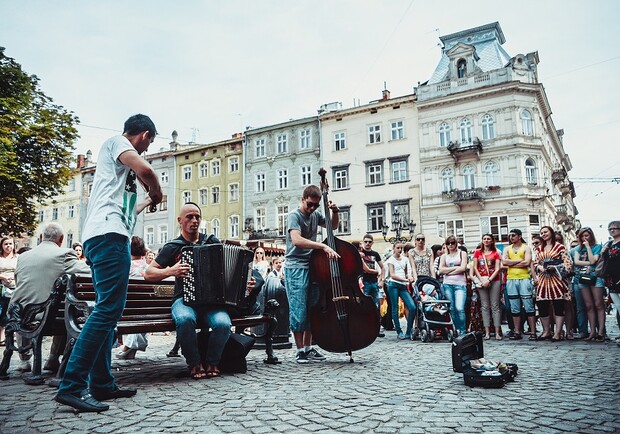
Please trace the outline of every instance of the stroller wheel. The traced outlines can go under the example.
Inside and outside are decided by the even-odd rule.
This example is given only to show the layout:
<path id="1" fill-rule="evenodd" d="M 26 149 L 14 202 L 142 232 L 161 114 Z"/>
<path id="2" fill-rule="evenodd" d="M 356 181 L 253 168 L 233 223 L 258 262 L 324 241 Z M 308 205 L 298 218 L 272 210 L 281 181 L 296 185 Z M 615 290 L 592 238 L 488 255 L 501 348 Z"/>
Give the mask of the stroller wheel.
<path id="1" fill-rule="evenodd" d="M 424 329 L 422 329 L 420 333 L 420 337 L 421 341 L 425 343 L 428 342 L 429 335 L 427 331 Z"/>
<path id="2" fill-rule="evenodd" d="M 447 330 L 446 335 L 447 333 L 447 338 L 448 342 L 452 343 L 454 340 L 454 331 L 452 330 Z"/>
<path id="3" fill-rule="evenodd" d="M 430 330 L 429 335 L 429 341 L 432 342 L 435 338 L 435 332 L 434 330 Z"/>

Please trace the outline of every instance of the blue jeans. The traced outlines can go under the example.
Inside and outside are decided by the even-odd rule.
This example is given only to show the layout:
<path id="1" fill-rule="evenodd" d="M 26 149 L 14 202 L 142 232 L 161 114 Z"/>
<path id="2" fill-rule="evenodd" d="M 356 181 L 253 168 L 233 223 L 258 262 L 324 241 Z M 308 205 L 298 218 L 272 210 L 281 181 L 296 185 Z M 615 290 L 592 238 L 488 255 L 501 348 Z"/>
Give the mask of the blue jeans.
<path id="1" fill-rule="evenodd" d="M 285 287 L 289 303 L 289 316 L 290 328 L 293 333 L 300 333 L 310 330 L 309 309 L 318 302 L 319 296 L 319 289 L 317 285 L 311 283 L 309 269 L 301 268 L 286 268 L 285 273 Z"/>
<path id="2" fill-rule="evenodd" d="M 364 293 L 372 298 L 375 304 L 379 307 L 379 291 L 378 282 L 375 282 L 363 281 L 364 287 Z"/>
<path id="3" fill-rule="evenodd" d="M 572 287 L 576 305 L 576 317 L 578 332 L 581 334 L 588 334 L 588 322 L 586 309 L 581 290 L 582 286 L 577 282 L 573 281 L 572 283 Z"/>
<path id="4" fill-rule="evenodd" d="M 460 335 L 466 333 L 466 319 L 465 308 L 467 293 L 466 285 L 459 285 L 443 284 L 443 291 L 447 300 L 451 301 L 450 310 L 454 325 Z"/>
<path id="5" fill-rule="evenodd" d="M 126 300 L 130 266 L 130 245 L 127 237 L 114 233 L 109 233 L 87 240 L 83 245 L 86 258 L 91 267 L 93 283 L 96 296 L 96 305 L 85 323 L 73 349 L 58 391 L 58 395 L 69 394 L 78 395 L 86 388 L 99 393 L 113 390 L 116 386 L 115 381 L 110 369 L 112 345 L 115 333 L 115 328 L 122 315 Z"/>
<path id="6" fill-rule="evenodd" d="M 392 311 L 392 317 L 395 329 L 397 333 L 402 333 L 402 331 L 398 314 L 398 298 L 400 297 L 409 311 L 407 319 L 407 325 L 406 334 L 411 335 L 416 312 L 416 307 L 412 298 L 407 289 L 407 285 L 398 283 L 393 281 L 389 281 L 388 286 L 388 295 L 390 299 Z"/>
<path id="7" fill-rule="evenodd" d="M 222 353 L 231 333 L 231 320 L 229 314 L 224 310 L 215 308 L 199 307 L 193 307 L 185 305 L 182 298 L 177 298 L 172 305 L 172 316 L 175 323 L 178 341 L 187 364 L 190 368 L 200 363 L 196 332 L 196 327 L 207 327 L 211 329 L 206 359 L 207 364 L 217 365 L 220 361 Z"/>

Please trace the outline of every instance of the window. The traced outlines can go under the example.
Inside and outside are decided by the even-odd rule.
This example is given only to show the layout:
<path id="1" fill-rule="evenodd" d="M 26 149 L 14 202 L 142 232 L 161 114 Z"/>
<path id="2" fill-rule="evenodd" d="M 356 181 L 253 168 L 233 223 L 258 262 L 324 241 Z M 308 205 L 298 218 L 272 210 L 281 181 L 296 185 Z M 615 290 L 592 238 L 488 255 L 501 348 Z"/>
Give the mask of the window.
<path id="1" fill-rule="evenodd" d="M 475 177 L 476 171 L 474 166 L 470 165 L 466 165 L 463 169 L 462 171 L 464 183 L 464 189 L 468 190 L 470 189 L 474 189 L 476 188 L 475 183 Z"/>
<path id="2" fill-rule="evenodd" d="M 527 110 L 523 110 L 520 115 L 522 127 L 522 133 L 527 136 L 532 136 L 533 134 L 533 128 L 532 117 L 531 113 Z"/>
<path id="3" fill-rule="evenodd" d="M 440 146 L 443 147 L 447 147 L 449 144 L 451 140 L 451 130 L 450 126 L 446 123 L 445 122 L 440 125 L 439 130 Z"/>
<path id="4" fill-rule="evenodd" d="M 215 237 L 220 238 L 220 223 L 219 219 L 214 219 L 212 223 L 212 231 Z"/>
<path id="5" fill-rule="evenodd" d="M 67 234 L 66 241 L 66 247 L 68 248 L 72 248 L 73 242 L 73 234 L 70 230 Z"/>
<path id="6" fill-rule="evenodd" d="M 464 229 L 463 220 L 449 220 L 447 221 L 441 221 L 437 223 L 437 235 L 442 238 L 446 238 L 451 235 L 454 235 L 458 238 L 462 238 L 464 234 Z"/>
<path id="7" fill-rule="evenodd" d="M 71 179 L 68 184 L 67 191 L 75 191 L 76 189 L 76 182 L 75 178 L 71 178 Z"/>
<path id="8" fill-rule="evenodd" d="M 286 169 L 279 169 L 277 172 L 277 188 L 280 189 L 287 189 L 288 187 L 288 170 Z"/>
<path id="9" fill-rule="evenodd" d="M 163 224 L 165 225 L 159 225 L 158 228 L 158 236 L 159 234 L 158 240 L 158 244 L 162 244 L 162 245 L 168 242 L 168 225 Z"/>
<path id="10" fill-rule="evenodd" d="M 266 180 L 265 182 L 266 177 L 265 173 L 257 173 L 255 176 L 255 191 L 258 192 L 265 192 L 266 188 Z"/>
<path id="11" fill-rule="evenodd" d="M 467 64 L 465 59 L 459 59 L 457 62 L 457 78 L 464 78 L 467 73 Z"/>
<path id="12" fill-rule="evenodd" d="M 338 227 L 336 231 L 339 234 L 351 234 L 350 217 L 350 207 L 339 207 L 339 212 L 338 214 L 339 218 L 339 222 Z"/>
<path id="13" fill-rule="evenodd" d="M 70 218 L 74 218 L 75 216 L 75 205 L 68 205 L 67 213 L 67 217 Z"/>
<path id="14" fill-rule="evenodd" d="M 208 188 L 201 188 L 199 193 L 200 197 L 200 205 L 208 205 L 208 198 L 209 192 Z"/>
<path id="15" fill-rule="evenodd" d="M 202 162 L 199 166 L 200 178 L 203 178 L 208 177 L 208 163 L 206 162 Z"/>
<path id="16" fill-rule="evenodd" d="M 239 171 L 239 157 L 232 157 L 228 159 L 229 165 L 229 173 L 235 173 Z"/>
<path id="17" fill-rule="evenodd" d="M 454 190 L 454 171 L 450 168 L 444 168 L 441 173 L 442 192 L 448 192 Z"/>
<path id="18" fill-rule="evenodd" d="M 201 220 L 199 230 L 199 232 L 203 234 L 207 234 L 208 232 L 207 224 L 206 220 Z"/>
<path id="19" fill-rule="evenodd" d="M 372 125 L 368 127 L 368 142 L 369 144 L 373 144 L 381 142 L 381 126 L 379 125 Z"/>
<path id="20" fill-rule="evenodd" d="M 57 207 L 53 207 L 52 210 L 52 220 L 58 220 L 59 214 L 59 209 Z"/>
<path id="21" fill-rule="evenodd" d="M 266 153 L 265 152 L 265 139 L 256 139 L 254 143 L 255 145 L 255 157 L 258 158 L 265 157 Z"/>
<path id="22" fill-rule="evenodd" d="M 490 161 L 492 162 L 487 162 L 484 166 L 484 170 L 485 176 L 486 186 L 498 186 L 499 184 L 498 174 L 499 170 L 497 163 Z"/>
<path id="23" fill-rule="evenodd" d="M 538 215 L 529 215 L 529 224 L 531 231 L 538 233 L 540 230 L 540 216 Z"/>
<path id="24" fill-rule="evenodd" d="M 312 172 L 311 174 L 312 169 L 311 165 L 304 165 L 300 167 L 301 183 L 302 186 L 306 186 L 312 184 Z"/>
<path id="25" fill-rule="evenodd" d="M 229 202 L 235 202 L 239 200 L 239 185 L 238 183 L 234 183 L 229 185 Z"/>
<path id="26" fill-rule="evenodd" d="M 538 178 L 536 165 L 535 161 L 531 158 L 527 158 L 525 162 L 525 168 L 526 182 L 529 184 L 536 185 L 538 182 Z"/>
<path id="27" fill-rule="evenodd" d="M 480 225 L 481 233 L 488 233 L 492 234 L 497 242 L 509 242 L 508 236 L 509 232 L 508 227 L 508 216 L 494 216 L 492 217 L 482 217 L 480 220 Z"/>
<path id="28" fill-rule="evenodd" d="M 311 133 L 310 129 L 304 129 L 300 131 L 300 135 L 299 144 L 300 149 L 310 149 L 312 145 L 311 140 Z"/>
<path id="29" fill-rule="evenodd" d="M 38 213 L 38 221 L 43 223 L 45 214 L 44 210 L 40 210 Z"/>
<path id="30" fill-rule="evenodd" d="M 214 176 L 219 176 L 220 174 L 220 161 L 218 160 L 213 160 L 211 163 L 211 175 Z"/>
<path id="31" fill-rule="evenodd" d="M 338 190 L 349 189 L 348 176 L 348 166 L 344 167 L 333 168 L 333 175 L 334 179 L 333 184 L 333 189 Z"/>
<path id="32" fill-rule="evenodd" d="M 385 208 L 385 202 L 380 204 L 367 205 L 368 225 L 368 232 L 377 231 L 381 231 L 384 224 Z"/>
<path id="33" fill-rule="evenodd" d="M 490 140 L 495 138 L 494 125 L 494 117 L 489 114 L 485 114 L 482 118 L 481 122 L 482 128 L 482 136 L 483 140 Z"/>
<path id="34" fill-rule="evenodd" d="M 183 202 L 183 203 L 187 203 L 193 200 L 192 199 L 191 191 L 187 190 L 185 192 L 184 190 L 182 194 Z"/>
<path id="35" fill-rule="evenodd" d="M 471 121 L 467 118 L 465 118 L 461 120 L 460 125 L 460 133 L 461 143 L 468 143 L 466 144 L 472 143 L 472 126 Z"/>
<path id="36" fill-rule="evenodd" d="M 239 216 L 232 216 L 230 217 L 229 218 L 229 233 L 230 238 L 237 239 L 239 238 Z"/>
<path id="37" fill-rule="evenodd" d="M 401 160 L 391 160 L 390 163 L 391 167 L 390 171 L 391 177 L 391 182 L 402 182 L 408 180 L 408 169 L 407 164 L 408 162 L 406 158 Z"/>
<path id="38" fill-rule="evenodd" d="M 344 132 L 337 132 L 335 133 L 334 134 L 334 148 L 337 152 L 338 151 L 346 149 L 346 133 Z"/>
<path id="39" fill-rule="evenodd" d="M 146 226 L 144 232 L 144 241 L 146 245 L 147 246 L 151 246 L 155 244 L 155 242 L 154 227 L 150 226 Z"/>
<path id="40" fill-rule="evenodd" d="M 282 205 L 277 207 L 277 227 L 279 236 L 285 236 L 288 222 L 289 209 L 287 205 Z"/>
<path id="41" fill-rule="evenodd" d="M 220 202 L 220 188 L 219 186 L 215 186 L 211 188 L 211 203 L 214 204 L 219 204 Z"/>
<path id="42" fill-rule="evenodd" d="M 288 152 L 288 139 L 287 134 L 279 134 L 281 135 L 277 135 L 276 139 L 277 147 L 277 153 L 279 154 L 283 154 Z"/>
<path id="43" fill-rule="evenodd" d="M 192 167 L 190 166 L 185 166 L 182 168 L 183 176 L 183 180 L 186 181 L 187 181 L 191 180 L 192 174 Z"/>
<path id="44" fill-rule="evenodd" d="M 162 185 L 167 184 L 168 184 L 169 180 L 169 178 L 168 171 L 163 171 L 161 172 L 160 173 L 160 182 Z"/>
<path id="45" fill-rule="evenodd" d="M 167 209 L 167 195 L 163 195 L 162 198 L 162 200 L 159 205 L 159 210 L 162 211 L 166 211 Z"/>
<path id="46" fill-rule="evenodd" d="M 366 185 L 368 186 L 379 185 L 383 184 L 383 161 L 378 162 L 370 162 L 366 163 Z"/>
<path id="47" fill-rule="evenodd" d="M 398 121 L 392 121 L 391 124 L 391 140 L 400 140 L 404 139 L 404 124 L 402 120 Z"/>
<path id="48" fill-rule="evenodd" d="M 255 213 L 255 220 L 256 224 L 254 229 L 257 230 L 262 230 L 266 228 L 266 209 L 262 207 L 258 208 L 256 208 Z"/>

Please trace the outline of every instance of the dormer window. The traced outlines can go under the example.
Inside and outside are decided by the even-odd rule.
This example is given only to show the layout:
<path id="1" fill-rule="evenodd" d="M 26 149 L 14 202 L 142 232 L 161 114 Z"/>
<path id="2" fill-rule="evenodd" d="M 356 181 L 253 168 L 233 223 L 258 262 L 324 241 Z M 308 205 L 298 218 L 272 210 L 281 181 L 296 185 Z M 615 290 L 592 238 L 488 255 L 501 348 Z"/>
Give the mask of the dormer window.
<path id="1" fill-rule="evenodd" d="M 457 77 L 460 78 L 464 78 L 467 72 L 467 65 L 466 60 L 461 58 L 457 62 Z"/>

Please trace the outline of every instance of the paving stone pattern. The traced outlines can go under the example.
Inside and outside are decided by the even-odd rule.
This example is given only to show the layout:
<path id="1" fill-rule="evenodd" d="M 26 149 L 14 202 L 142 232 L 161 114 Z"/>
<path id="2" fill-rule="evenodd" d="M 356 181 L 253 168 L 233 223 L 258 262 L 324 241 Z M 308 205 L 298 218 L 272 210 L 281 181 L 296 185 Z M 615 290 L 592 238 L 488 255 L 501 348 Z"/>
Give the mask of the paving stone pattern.
<path id="1" fill-rule="evenodd" d="M 306 432 L 379 433 L 558 433 L 562 432 L 609 433 L 620 432 L 620 348 L 615 342 L 593 343 L 578 341 L 543 342 L 517 341 L 485 341 L 485 357 L 494 360 L 517 363 L 520 371 L 516 381 L 501 389 L 470 388 L 464 385 L 462 376 L 452 372 L 450 343 L 444 342 L 398 341 L 394 332 L 388 332 L 369 347 L 354 354 L 355 363 L 350 364 L 344 355 L 327 353 L 327 362 L 301 365 L 295 363 L 293 350 L 277 350 L 282 365 L 265 365 L 263 350 L 252 350 L 248 358 L 248 373 L 197 381 L 187 377 L 184 359 L 164 356 L 174 342 L 174 335 L 155 334 L 150 337 L 150 345 L 145 353 L 139 352 L 135 360 L 112 360 L 119 385 L 138 387 L 138 394 L 133 398 L 110 401 L 110 410 L 99 414 L 91 413 L 75 414 L 70 408 L 51 401 L 56 390 L 47 386 L 26 386 L 20 378 L 15 357 L 10 371 L 11 379 L 0 383 L 0 433 L 229 433 Z M 620 332 L 612 316 L 607 316 L 609 335 L 616 338 Z"/>

